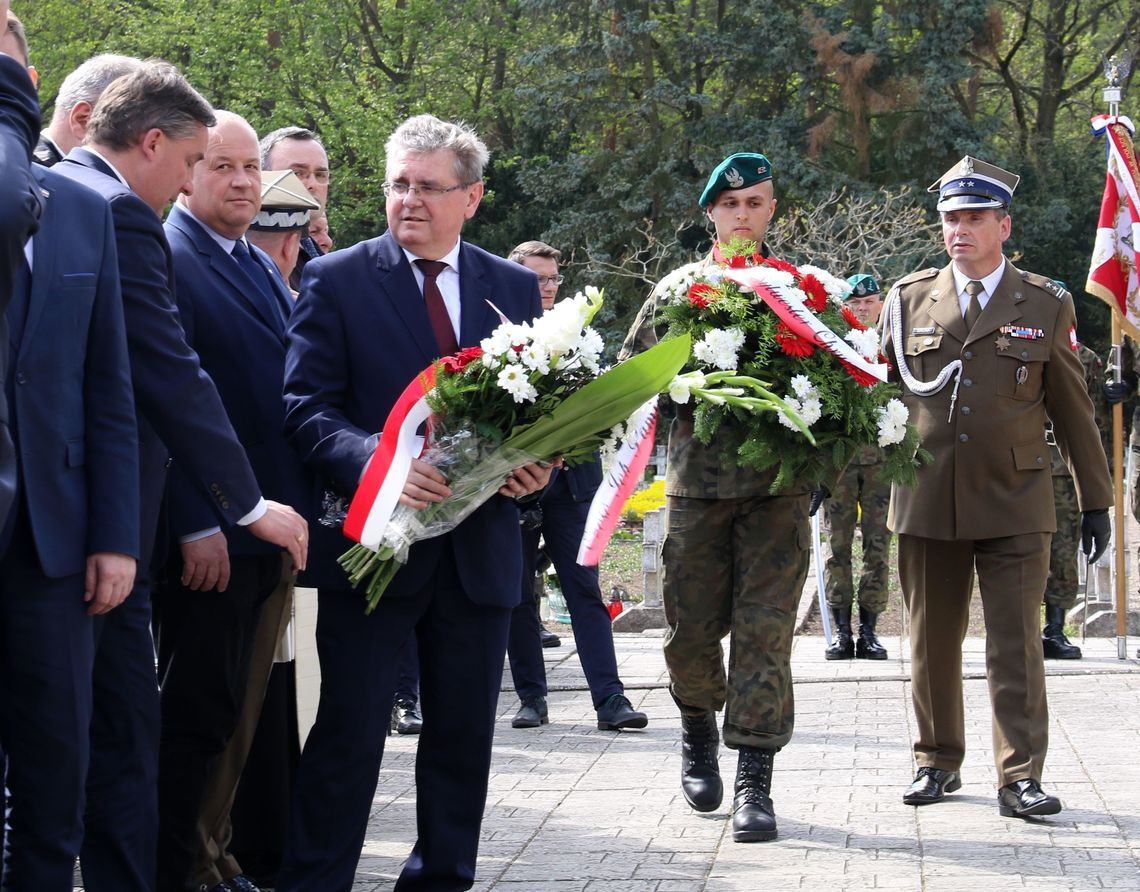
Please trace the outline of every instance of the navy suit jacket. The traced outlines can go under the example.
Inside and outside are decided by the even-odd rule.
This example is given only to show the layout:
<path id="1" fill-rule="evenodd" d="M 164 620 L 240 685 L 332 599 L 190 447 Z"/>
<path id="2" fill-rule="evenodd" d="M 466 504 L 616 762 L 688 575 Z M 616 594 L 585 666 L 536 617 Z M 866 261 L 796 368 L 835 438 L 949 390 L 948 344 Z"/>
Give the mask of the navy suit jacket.
<path id="1" fill-rule="evenodd" d="M 31 151 L 37 140 L 40 121 L 38 99 L 26 68 L 13 58 L 0 53 L 0 528 L 7 517 L 15 492 L 16 470 L 15 454 L 8 424 L 8 410 L 4 386 L 9 357 L 9 339 L 5 312 L 11 296 L 15 271 L 24 261 L 23 249 L 28 236 L 34 232 L 39 211 L 38 191 L 30 173 Z"/>
<path id="2" fill-rule="evenodd" d="M 393 404 L 407 385 L 439 355 L 420 290 L 405 255 L 389 232 L 379 237 L 310 261 L 305 268 L 302 290 L 291 319 L 285 383 L 286 432 L 305 464 L 341 493 L 351 495 L 372 452 L 371 436 L 380 431 Z M 397 574 L 384 597 L 413 593 L 428 582 L 450 537 L 463 587 L 474 603 L 513 607 L 521 589 L 521 544 L 517 508 L 512 500 L 495 495 L 450 534 L 412 545 L 408 565 Z M 528 321 L 539 314 L 541 306 L 535 276 L 529 271 L 463 241 L 459 261 L 461 304 L 459 345 L 472 346 L 491 333 L 499 321 L 490 300 L 512 321 Z M 341 532 L 312 523 L 309 582 L 325 588 L 351 590 L 346 578 L 334 560 L 352 544 Z"/>
<path id="3" fill-rule="evenodd" d="M 304 506 L 312 487 L 300 459 L 284 438 L 284 405 L 281 397 L 286 349 L 284 325 L 280 317 L 271 317 L 259 300 L 250 298 L 254 286 L 239 265 L 189 213 L 175 204 L 164 226 L 173 256 L 178 307 L 186 337 L 216 385 L 238 437 L 244 447 L 264 497 L 290 505 Z M 206 529 L 216 523 L 211 502 L 175 464 L 168 487 L 171 533 L 176 537 Z M 227 530 L 231 554 L 263 554 L 281 550 L 276 546 L 258 539 L 239 526 Z M 285 315 L 292 309 L 292 296 L 269 257 L 250 244 L 251 255 L 265 270 Z"/>
<path id="4" fill-rule="evenodd" d="M 218 525 L 229 526 L 255 508 L 261 494 L 246 455 L 233 430 L 213 382 L 202 369 L 197 354 L 188 346 L 175 302 L 172 256 L 159 218 L 99 157 L 80 147 L 52 169 L 97 191 L 110 203 L 120 264 L 121 287 L 139 430 L 143 567 L 151 560 L 169 455 L 210 499 Z"/>
<path id="5" fill-rule="evenodd" d="M 139 489 L 137 433 L 112 220 L 106 202 L 91 191 L 37 166 L 35 176 L 44 197 L 39 233 L 34 240 L 32 277 L 24 332 L 15 350 L 14 404 L 11 408 L 19 454 L 20 476 L 34 540 L 44 574 L 56 578 L 83 572 L 87 554 L 110 551 L 139 557 Z"/>

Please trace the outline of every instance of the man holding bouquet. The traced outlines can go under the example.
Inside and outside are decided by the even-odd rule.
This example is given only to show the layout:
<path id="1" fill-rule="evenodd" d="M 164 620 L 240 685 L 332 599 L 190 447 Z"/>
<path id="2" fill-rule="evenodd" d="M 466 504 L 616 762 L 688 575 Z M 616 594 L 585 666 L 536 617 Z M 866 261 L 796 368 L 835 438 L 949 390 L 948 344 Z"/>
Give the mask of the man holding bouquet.
<path id="1" fill-rule="evenodd" d="M 774 840 L 777 830 L 770 790 L 774 755 L 792 737 L 793 709 L 790 655 L 796 609 L 809 564 L 808 493 L 802 482 L 774 496 L 769 492 L 777 470 L 763 472 L 722 460 L 731 424 L 726 422 L 707 446 L 695 437 L 692 404 L 679 405 L 669 433 L 667 478 L 667 533 L 663 553 L 665 571 L 663 597 L 669 628 L 664 647 L 672 694 L 682 716 L 682 790 L 691 807 L 709 813 L 722 805 L 723 787 L 719 772 L 717 711 L 724 710 L 724 743 L 739 752 L 732 820 L 734 841 Z M 763 241 L 776 207 L 770 161 L 761 154 L 741 153 L 726 158 L 712 172 L 699 201 L 717 236 L 711 255 L 663 279 L 645 302 L 623 347 L 622 358 L 657 342 L 655 327 L 671 281 L 680 273 L 717 272 L 722 248 L 733 240 L 752 242 L 764 257 L 770 254 Z M 731 634 L 730 670 L 726 679 L 721 640 Z"/>
<path id="2" fill-rule="evenodd" d="M 494 723 L 511 612 L 521 589 L 522 557 L 518 510 L 512 499 L 542 489 L 550 472 L 531 464 L 515 470 L 501 491 L 451 532 L 413 545 L 408 560 L 368 616 L 362 592 L 354 591 L 336 559 L 351 544 L 340 531 L 315 526 L 310 582 L 319 588 L 317 643 L 323 680 L 317 718 L 302 755 L 279 891 L 351 889 L 377 782 L 397 679 L 401 643 L 414 631 L 420 651 L 423 730 L 417 753 L 417 842 L 397 882 L 396 889 L 462 890 L 472 886 L 490 763 Z M 308 263 L 290 326 L 285 389 L 287 434 L 307 465 L 344 496 L 353 494 L 390 410 L 405 387 L 437 358 L 476 344 L 500 323 L 495 308 L 517 323 L 541 313 L 537 283 L 532 273 L 461 240 L 461 229 L 481 203 L 487 149 L 470 129 L 423 114 L 404 121 L 386 143 L 387 234 Z M 416 459 L 400 497 L 401 504 L 420 509 L 449 495 L 448 483 L 436 469 Z"/>

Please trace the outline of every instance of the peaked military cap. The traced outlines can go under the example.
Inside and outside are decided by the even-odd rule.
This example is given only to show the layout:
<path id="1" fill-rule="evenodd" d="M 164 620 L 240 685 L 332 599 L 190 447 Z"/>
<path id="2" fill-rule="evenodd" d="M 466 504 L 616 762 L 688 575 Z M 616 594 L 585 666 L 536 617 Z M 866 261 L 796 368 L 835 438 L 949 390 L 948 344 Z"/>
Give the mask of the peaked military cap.
<path id="1" fill-rule="evenodd" d="M 1010 206 L 1013 193 L 1019 183 L 1020 177 L 1001 168 L 967 155 L 928 188 L 928 192 L 939 193 L 938 212 L 966 209 L 1006 208 Z"/>
<path id="2" fill-rule="evenodd" d="M 702 208 L 708 207 L 722 191 L 746 188 L 761 182 L 772 180 L 772 165 L 764 155 L 756 153 L 736 153 L 726 158 L 713 170 L 701 195 L 699 203 Z"/>
<path id="3" fill-rule="evenodd" d="M 301 229 L 308 225 L 310 212 L 320 208 L 319 203 L 314 200 L 303 184 L 291 169 L 270 171 L 262 171 L 261 210 L 250 225 L 252 230 L 274 232 L 284 232 Z"/>
<path id="4" fill-rule="evenodd" d="M 850 276 L 847 280 L 848 284 L 852 286 L 851 291 L 844 297 L 847 299 L 854 297 L 863 297 L 872 295 L 881 294 L 881 289 L 876 279 L 871 274 L 857 274 Z"/>

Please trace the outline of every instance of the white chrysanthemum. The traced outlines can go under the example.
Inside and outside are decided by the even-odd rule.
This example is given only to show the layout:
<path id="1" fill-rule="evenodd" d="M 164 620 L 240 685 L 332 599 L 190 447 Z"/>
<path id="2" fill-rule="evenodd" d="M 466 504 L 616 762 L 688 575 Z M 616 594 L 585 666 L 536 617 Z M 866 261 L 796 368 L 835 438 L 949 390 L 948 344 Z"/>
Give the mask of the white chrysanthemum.
<path id="1" fill-rule="evenodd" d="M 498 373 L 497 382 L 499 386 L 512 395 L 516 403 L 532 402 L 538 397 L 538 392 L 530 382 L 524 369 L 521 365 L 507 365 Z"/>
<path id="2" fill-rule="evenodd" d="M 810 378 L 806 375 L 801 374 L 793 377 L 790 383 L 794 394 L 800 398 L 804 398 L 816 392 Z"/>
<path id="3" fill-rule="evenodd" d="M 898 425 L 905 425 L 909 419 L 909 412 L 905 404 L 900 399 L 892 398 L 888 402 L 885 408 L 887 416 L 892 423 Z"/>
<path id="4" fill-rule="evenodd" d="M 734 370 L 738 363 L 738 351 L 743 345 L 745 337 L 744 332 L 737 328 L 710 330 L 693 348 L 693 354 L 699 361 L 722 370 Z"/>
<path id="5" fill-rule="evenodd" d="M 791 430 L 798 432 L 800 429 L 792 420 L 782 407 L 777 407 L 777 417 L 781 425 Z M 785 396 L 784 401 L 788 406 L 799 415 L 801 408 L 799 400 L 793 397 Z"/>
<path id="6" fill-rule="evenodd" d="M 870 328 L 863 330 L 853 329 L 847 333 L 846 338 L 860 355 L 866 359 L 873 360 L 879 355 L 880 347 L 880 341 L 878 333 L 875 329 Z"/>
<path id="7" fill-rule="evenodd" d="M 885 407 L 881 407 L 876 410 L 878 418 L 878 444 L 883 447 L 900 443 L 905 437 L 908 412 L 904 404 L 896 399 L 891 399 Z"/>
<path id="8" fill-rule="evenodd" d="M 799 412 L 801 418 L 809 427 L 819 420 L 822 414 L 822 406 L 821 402 L 818 398 L 813 396 L 802 400 Z"/>
<path id="9" fill-rule="evenodd" d="M 531 343 L 518 354 L 521 364 L 532 371 L 536 371 L 543 375 L 547 374 L 550 370 L 550 356 L 539 344 Z"/>
<path id="10" fill-rule="evenodd" d="M 687 303 L 689 289 L 696 280 L 695 271 L 690 268 L 682 267 L 666 275 L 661 281 L 659 287 L 668 302 L 674 304 Z"/>
<path id="11" fill-rule="evenodd" d="M 591 327 L 587 326 L 582 332 L 578 348 L 582 354 L 592 354 L 595 358 L 601 355 L 604 349 L 604 341 L 598 332 Z"/>
<path id="12" fill-rule="evenodd" d="M 495 354 L 487 350 L 485 345 L 489 339 L 485 339 L 482 343 L 483 351 L 480 358 L 482 363 L 486 368 L 494 370 L 501 365 L 499 357 Z"/>

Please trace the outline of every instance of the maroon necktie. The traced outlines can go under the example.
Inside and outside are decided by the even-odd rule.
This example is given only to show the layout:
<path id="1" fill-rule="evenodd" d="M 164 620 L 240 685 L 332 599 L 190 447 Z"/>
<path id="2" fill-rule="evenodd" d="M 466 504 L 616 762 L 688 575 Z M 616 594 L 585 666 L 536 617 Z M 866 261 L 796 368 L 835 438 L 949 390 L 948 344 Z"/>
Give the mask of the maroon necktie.
<path id="1" fill-rule="evenodd" d="M 452 324 L 437 283 L 437 276 L 449 265 L 441 261 L 433 261 L 418 259 L 414 261 L 424 275 L 423 295 L 428 315 L 436 341 L 442 357 L 458 352 L 458 346 Z"/>

